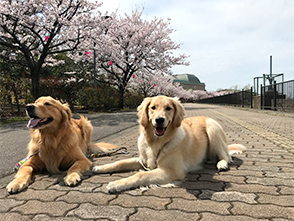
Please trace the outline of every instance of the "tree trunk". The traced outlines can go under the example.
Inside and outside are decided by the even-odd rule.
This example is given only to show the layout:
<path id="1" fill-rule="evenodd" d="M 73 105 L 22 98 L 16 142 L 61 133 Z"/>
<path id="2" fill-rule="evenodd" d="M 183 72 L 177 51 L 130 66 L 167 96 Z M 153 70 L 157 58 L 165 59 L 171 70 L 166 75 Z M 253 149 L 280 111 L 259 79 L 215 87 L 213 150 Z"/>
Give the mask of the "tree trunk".
<path id="1" fill-rule="evenodd" d="M 35 68 L 31 70 L 31 74 L 32 86 L 32 94 L 35 100 L 38 98 L 39 98 L 40 94 L 40 75 L 39 70 L 35 70 L 37 69 Z"/>
<path id="2" fill-rule="evenodd" d="M 14 84 L 13 82 L 12 89 L 13 93 L 14 92 L 16 104 L 17 105 L 17 109 L 18 115 L 21 115 L 20 107 L 19 100 L 19 95 L 17 91 L 17 89 Z"/>
<path id="3" fill-rule="evenodd" d="M 118 107 L 121 109 L 123 109 L 124 105 L 124 96 L 125 88 L 123 86 L 119 86 L 119 100 Z"/>

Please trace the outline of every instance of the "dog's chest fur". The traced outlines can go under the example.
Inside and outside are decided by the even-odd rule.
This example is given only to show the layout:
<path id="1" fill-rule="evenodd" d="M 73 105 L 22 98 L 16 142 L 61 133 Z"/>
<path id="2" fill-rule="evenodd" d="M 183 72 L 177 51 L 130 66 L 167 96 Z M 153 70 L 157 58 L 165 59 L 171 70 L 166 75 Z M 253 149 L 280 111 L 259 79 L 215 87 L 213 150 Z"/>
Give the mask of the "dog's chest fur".
<path id="1" fill-rule="evenodd" d="M 62 172 L 60 171 L 63 170 L 67 170 L 68 168 L 74 162 L 70 162 L 69 159 L 72 159 L 65 153 L 71 154 L 69 150 L 73 148 L 70 147 L 74 145 L 78 146 L 77 142 L 72 143 L 74 139 L 68 140 L 70 139 L 65 139 L 66 134 L 62 137 L 58 137 L 48 134 L 45 135 L 37 131 L 34 132 L 34 137 L 33 142 L 35 142 L 35 146 L 40 150 L 39 154 L 38 154 L 41 160 L 44 164 L 46 168 L 46 170 L 53 174 Z M 72 138 L 75 138 L 75 135 L 71 135 Z"/>
<path id="2" fill-rule="evenodd" d="M 148 144 L 148 140 L 143 132 L 141 132 L 139 137 L 138 140 L 138 145 L 140 157 L 146 167 L 151 169 L 155 169 L 158 165 L 157 166 L 158 159 L 163 157 L 172 149 L 178 146 L 181 142 L 185 136 L 185 133 L 182 127 L 179 127 L 176 132 L 171 138 L 166 140 L 162 139 L 159 139 L 156 141 Z"/>

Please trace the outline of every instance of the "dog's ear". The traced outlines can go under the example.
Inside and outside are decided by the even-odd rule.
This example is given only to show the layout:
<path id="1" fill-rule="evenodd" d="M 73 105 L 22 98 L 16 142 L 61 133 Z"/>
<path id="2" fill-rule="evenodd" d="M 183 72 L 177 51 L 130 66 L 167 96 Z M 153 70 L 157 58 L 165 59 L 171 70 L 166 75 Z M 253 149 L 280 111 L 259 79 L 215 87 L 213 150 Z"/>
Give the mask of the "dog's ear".
<path id="1" fill-rule="evenodd" d="M 142 126 L 147 127 L 149 120 L 148 112 L 148 108 L 151 102 L 151 99 L 153 98 L 145 98 L 141 104 L 139 105 L 137 109 L 138 113 L 137 113 L 139 120 L 139 122 Z"/>
<path id="2" fill-rule="evenodd" d="M 61 112 L 63 120 L 65 124 L 69 123 L 70 125 L 72 114 L 72 113 L 69 107 L 68 103 L 64 103 L 66 104 L 62 104 L 62 110 Z"/>
<path id="3" fill-rule="evenodd" d="M 173 126 L 175 127 L 179 127 L 181 124 L 182 120 L 183 120 L 185 115 L 185 111 L 183 107 L 178 98 L 172 98 L 173 103 L 175 110 L 173 121 Z"/>

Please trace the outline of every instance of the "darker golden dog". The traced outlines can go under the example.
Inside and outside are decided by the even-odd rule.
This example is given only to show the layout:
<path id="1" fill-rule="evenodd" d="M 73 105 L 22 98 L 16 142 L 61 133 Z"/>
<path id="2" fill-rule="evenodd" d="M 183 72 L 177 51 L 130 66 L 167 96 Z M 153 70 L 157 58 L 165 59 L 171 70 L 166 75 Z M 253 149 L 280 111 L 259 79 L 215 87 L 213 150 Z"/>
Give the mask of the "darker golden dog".
<path id="1" fill-rule="evenodd" d="M 81 179 L 81 174 L 90 169 L 92 162 L 85 157 L 86 152 L 96 153 L 99 151 L 106 151 L 111 148 L 116 148 L 117 146 L 105 143 L 101 143 L 91 144 L 92 126 L 89 120 L 83 116 L 78 120 L 72 119 L 72 114 L 68 104 L 62 104 L 51 97 L 42 97 L 37 99 L 34 104 L 30 104 L 26 106 L 27 115 L 32 119 L 28 123 L 27 127 L 31 129 L 31 139 L 28 145 L 29 155 L 36 154 L 28 159 L 19 169 L 13 181 L 8 184 L 7 188 L 8 192 L 13 193 L 21 191 L 29 185 L 33 172 L 36 172 L 46 170 L 52 173 L 59 173 L 60 171 L 67 170 L 67 174 L 64 180 L 65 184 L 71 186 L 76 185 Z"/>
<path id="2" fill-rule="evenodd" d="M 118 192 L 133 188 L 154 184 L 165 184 L 184 179 L 187 172 L 197 169 L 199 165 L 206 159 L 217 160 L 217 166 L 218 170 L 228 169 L 228 165 L 231 161 L 231 153 L 240 152 L 246 148 L 242 145 L 238 144 L 234 144 L 227 146 L 225 133 L 222 128 L 215 120 L 205 117 L 193 117 L 184 119 L 184 109 L 177 98 L 171 98 L 162 96 L 146 98 L 138 108 L 138 114 L 140 126 L 140 135 L 138 139 L 139 158 L 134 158 L 122 160 L 111 164 L 93 167 L 93 171 L 100 173 L 110 173 L 120 171 L 145 169 L 132 176 L 109 183 L 107 187 L 109 192 Z"/>

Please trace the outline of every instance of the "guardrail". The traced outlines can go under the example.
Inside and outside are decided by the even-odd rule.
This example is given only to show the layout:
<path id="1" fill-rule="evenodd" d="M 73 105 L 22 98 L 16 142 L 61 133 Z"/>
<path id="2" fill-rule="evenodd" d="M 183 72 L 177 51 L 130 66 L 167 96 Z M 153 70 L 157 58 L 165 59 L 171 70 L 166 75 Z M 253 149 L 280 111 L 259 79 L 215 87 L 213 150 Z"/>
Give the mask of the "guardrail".
<path id="1" fill-rule="evenodd" d="M 249 90 L 242 90 L 242 91 L 220 96 L 207 98 L 203 99 L 197 100 L 197 104 L 198 103 L 221 104 L 253 108 L 280 111 L 294 111 L 294 80 L 278 83 L 274 82 L 274 84 L 265 86 L 260 85 L 261 91 L 260 96 L 253 92 L 252 88 Z"/>
<path id="2" fill-rule="evenodd" d="M 274 82 L 274 84 L 272 85 L 265 86 L 261 86 L 261 109 L 280 110 L 288 110 L 293 111 L 294 109 L 294 80 L 290 80 L 292 81 L 288 81 L 279 83 Z"/>
<path id="3" fill-rule="evenodd" d="M 197 103 L 204 103 L 217 104 L 232 105 L 237 106 L 248 107 L 252 108 L 253 106 L 253 93 L 252 88 L 249 90 L 243 90 L 239 92 L 232 93 L 224 95 L 213 97 L 197 100 Z"/>

